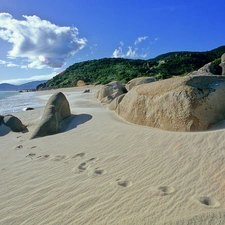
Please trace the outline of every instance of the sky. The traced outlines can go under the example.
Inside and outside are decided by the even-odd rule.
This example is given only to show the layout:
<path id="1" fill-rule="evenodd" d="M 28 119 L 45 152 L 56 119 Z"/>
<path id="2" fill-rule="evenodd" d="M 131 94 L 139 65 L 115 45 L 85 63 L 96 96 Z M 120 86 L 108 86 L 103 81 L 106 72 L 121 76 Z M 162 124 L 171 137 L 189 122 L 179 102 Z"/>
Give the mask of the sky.
<path id="1" fill-rule="evenodd" d="M 71 65 L 78 62 L 96 59 L 117 57 L 133 59 L 150 59 L 164 53 L 176 51 L 208 51 L 225 44 L 224 14 L 225 10 L 224 0 L 191 0 L 187 1 L 173 0 L 63 0 L 0 0 L 0 83 L 19 84 L 37 80 L 48 80 Z"/>

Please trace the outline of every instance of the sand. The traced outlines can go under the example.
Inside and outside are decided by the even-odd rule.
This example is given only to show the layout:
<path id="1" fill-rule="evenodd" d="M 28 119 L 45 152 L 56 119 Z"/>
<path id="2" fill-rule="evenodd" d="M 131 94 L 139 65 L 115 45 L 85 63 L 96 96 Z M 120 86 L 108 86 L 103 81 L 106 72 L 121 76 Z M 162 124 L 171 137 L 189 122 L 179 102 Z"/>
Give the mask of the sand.
<path id="1" fill-rule="evenodd" d="M 30 140 L 28 139 L 42 116 L 43 108 L 13 114 L 23 121 L 28 127 L 29 132 L 23 133 L 11 132 L 4 127 L 0 127 L 0 224 L 39 225 L 56 224 L 63 225 L 73 224 L 77 225 L 134 224 L 205 224 L 225 224 L 225 128 L 220 124 L 220 129 L 204 132 L 183 133 L 177 132 L 170 132 L 143 126 L 134 125 L 123 120 L 114 112 L 109 110 L 94 97 L 94 91 L 99 87 L 90 87 L 91 93 L 81 93 L 85 88 L 70 88 L 61 90 L 66 96 L 70 104 L 72 114 L 76 115 L 70 125 L 63 133 Z M 41 102 L 46 103 L 48 99 L 56 90 L 38 92 Z"/>

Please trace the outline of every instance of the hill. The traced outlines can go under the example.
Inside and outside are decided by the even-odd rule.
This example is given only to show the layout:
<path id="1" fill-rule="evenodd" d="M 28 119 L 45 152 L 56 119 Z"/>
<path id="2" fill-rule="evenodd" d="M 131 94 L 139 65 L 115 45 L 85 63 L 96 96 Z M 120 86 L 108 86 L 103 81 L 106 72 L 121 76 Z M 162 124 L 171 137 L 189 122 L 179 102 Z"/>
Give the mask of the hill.
<path id="1" fill-rule="evenodd" d="M 46 83 L 43 87 L 54 88 L 69 87 L 76 86 L 78 80 L 83 80 L 87 84 L 105 84 L 111 81 L 116 80 L 125 83 L 134 78 L 144 76 L 149 76 L 154 77 L 158 79 L 164 79 L 179 75 L 181 76 L 198 69 L 209 62 L 213 62 L 214 66 L 215 72 L 219 74 L 218 66 L 220 62 L 221 55 L 225 52 L 225 45 L 210 51 L 202 52 L 189 52 L 185 51 L 179 52 L 172 52 L 160 55 L 155 58 L 147 60 L 143 60 L 137 59 L 138 60 L 119 58 L 106 58 L 95 60 L 91 60 L 74 64 L 69 67 L 63 72 L 57 75 Z"/>
<path id="2" fill-rule="evenodd" d="M 32 89 L 36 89 L 36 88 L 38 85 L 46 82 L 46 80 L 41 80 L 43 81 L 34 81 L 26 83 L 20 85 L 16 85 L 5 83 L 0 84 L 0 91 L 16 91 L 21 90 Z"/>

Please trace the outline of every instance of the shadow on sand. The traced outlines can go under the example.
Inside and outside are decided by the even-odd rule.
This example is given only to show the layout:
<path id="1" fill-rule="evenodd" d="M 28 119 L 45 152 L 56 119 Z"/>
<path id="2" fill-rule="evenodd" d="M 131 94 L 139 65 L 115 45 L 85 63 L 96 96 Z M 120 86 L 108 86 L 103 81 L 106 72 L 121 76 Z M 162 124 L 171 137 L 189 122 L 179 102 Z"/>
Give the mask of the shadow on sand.
<path id="1" fill-rule="evenodd" d="M 72 115 L 69 117 L 63 120 L 60 125 L 60 132 L 66 132 L 73 129 L 82 124 L 83 124 L 88 121 L 92 119 L 92 116 L 88 114 L 81 114 L 77 115 Z"/>
<path id="2" fill-rule="evenodd" d="M 7 135 L 11 130 L 11 129 L 3 124 L 1 124 L 0 127 L 0 137 L 3 136 Z"/>

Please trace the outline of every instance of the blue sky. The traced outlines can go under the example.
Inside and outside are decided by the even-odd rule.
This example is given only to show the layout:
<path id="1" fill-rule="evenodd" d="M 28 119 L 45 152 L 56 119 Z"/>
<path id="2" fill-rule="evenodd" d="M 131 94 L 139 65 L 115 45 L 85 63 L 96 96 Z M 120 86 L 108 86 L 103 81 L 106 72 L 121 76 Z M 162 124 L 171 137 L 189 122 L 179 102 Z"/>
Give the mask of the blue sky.
<path id="1" fill-rule="evenodd" d="M 35 80 L 49 79 L 64 70 L 69 66 L 77 62 L 95 59 L 115 57 L 119 57 L 135 59 L 149 59 L 161 54 L 173 51 L 205 51 L 210 50 L 225 44 L 224 14 L 225 10 L 224 0 L 216 0 L 212 1 L 208 0 L 201 1 L 191 0 L 187 1 L 173 0 L 132 0 L 126 1 L 114 0 L 6 0 L 1 0 L 0 9 L 0 83 L 5 82 L 15 84 L 23 83 Z"/>

